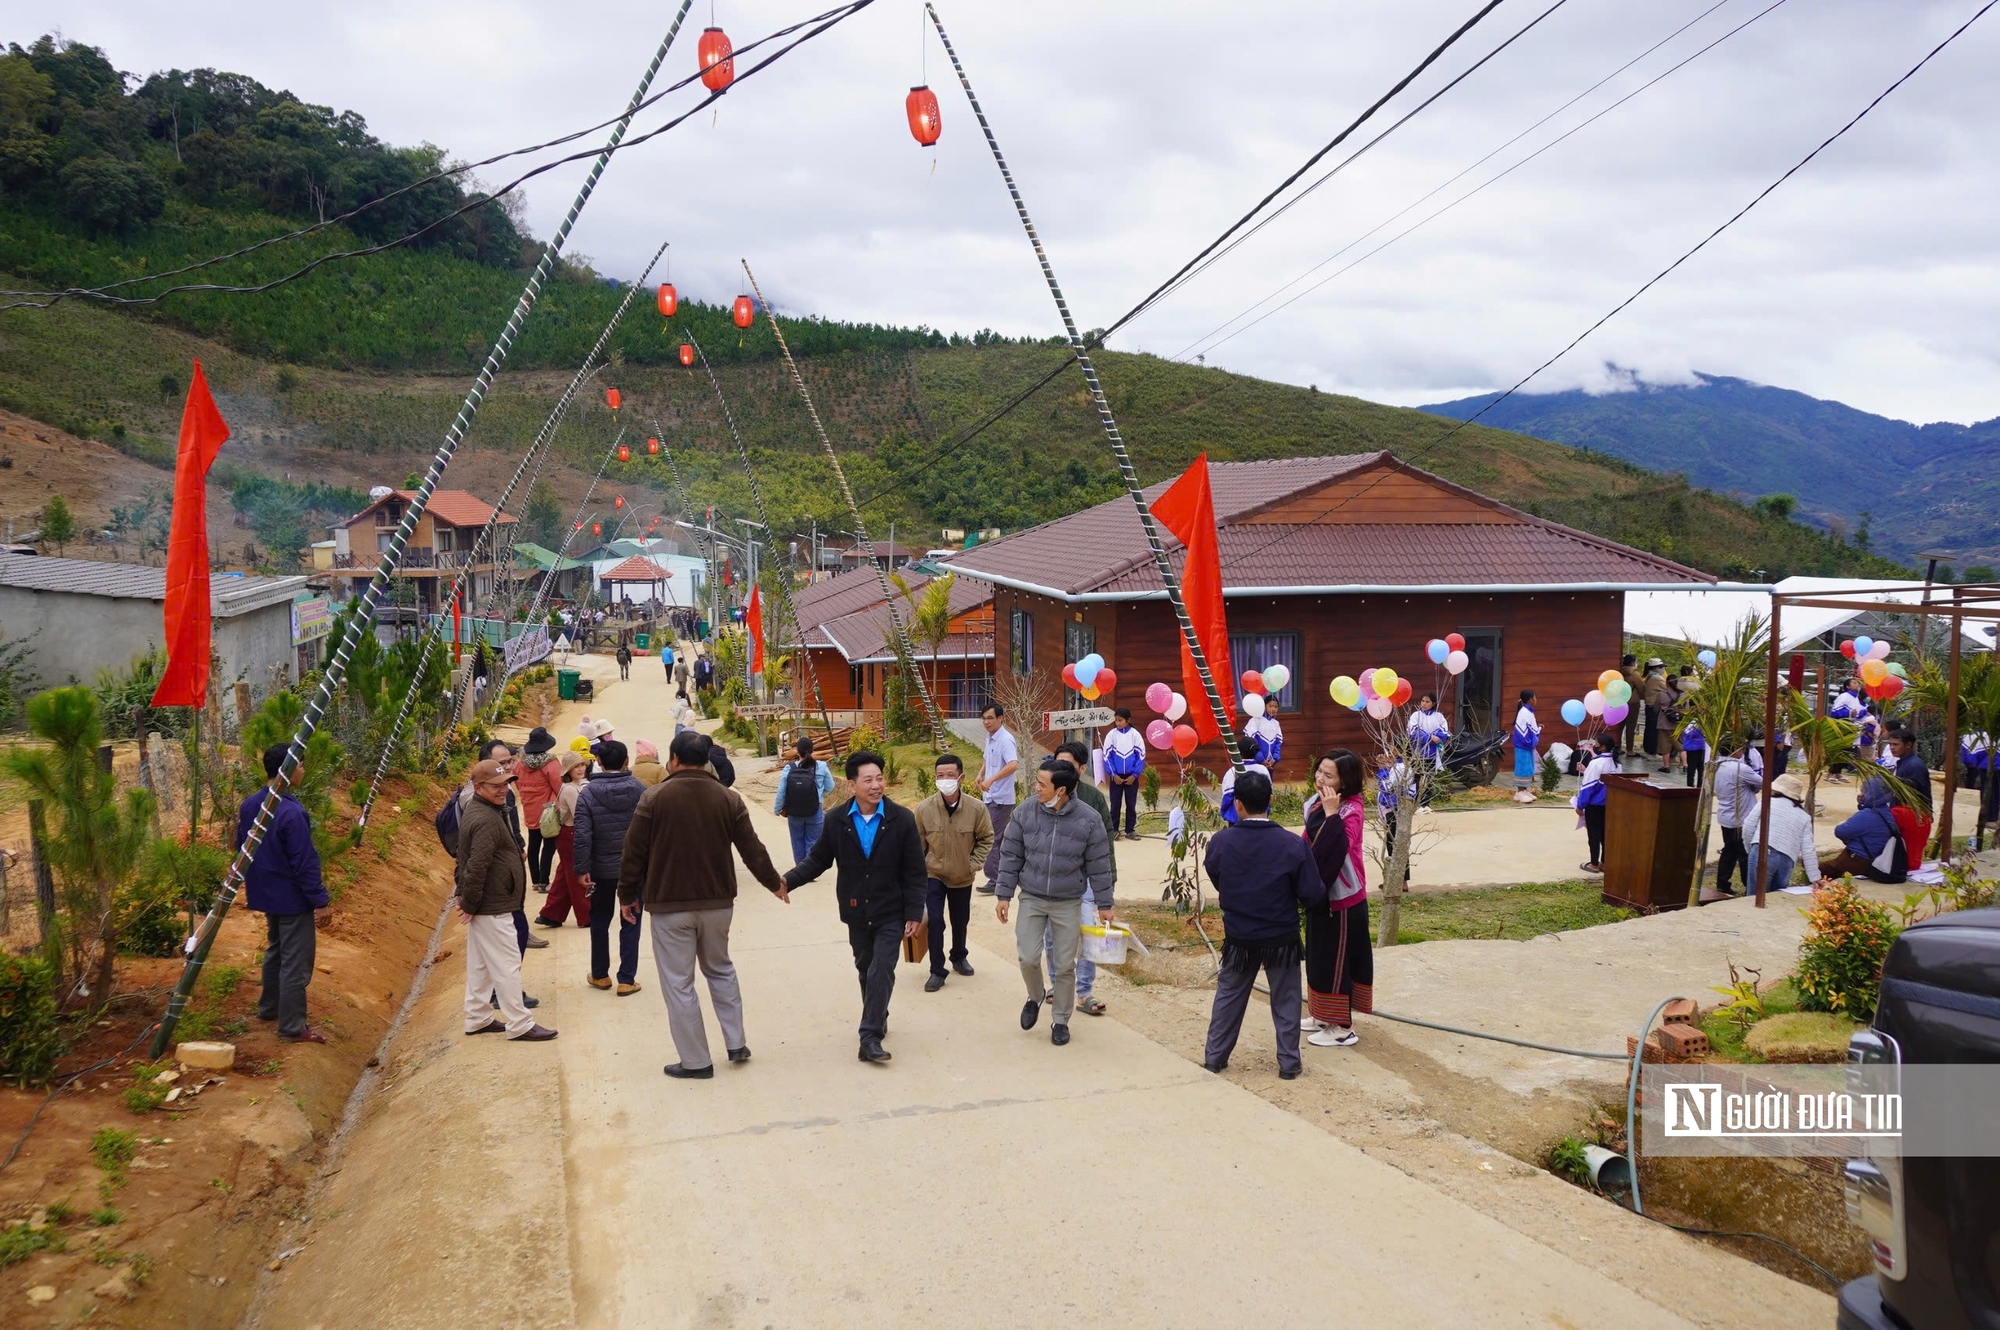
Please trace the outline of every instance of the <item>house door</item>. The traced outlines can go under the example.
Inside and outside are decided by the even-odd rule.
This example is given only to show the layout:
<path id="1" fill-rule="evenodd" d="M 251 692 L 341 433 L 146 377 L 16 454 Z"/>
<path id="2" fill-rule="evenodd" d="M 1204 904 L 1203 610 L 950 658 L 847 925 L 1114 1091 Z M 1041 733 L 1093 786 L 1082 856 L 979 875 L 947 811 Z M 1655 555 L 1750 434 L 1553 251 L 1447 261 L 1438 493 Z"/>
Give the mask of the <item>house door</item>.
<path id="1" fill-rule="evenodd" d="M 1071 620 L 1064 624 L 1064 664 L 1072 664 L 1095 651 L 1095 629 L 1087 624 Z M 1079 693 L 1066 687 L 1063 691 L 1064 709 L 1075 709 L 1091 704 Z M 1074 740 L 1082 742 L 1087 746 L 1092 746 L 1093 734 L 1090 730 L 1065 730 L 1064 741 Z"/>
<path id="2" fill-rule="evenodd" d="M 1456 731 L 1463 734 L 1491 734 L 1503 728 L 1502 667 L 1502 637 L 1499 629 L 1462 630 L 1470 663 L 1458 679 Z"/>

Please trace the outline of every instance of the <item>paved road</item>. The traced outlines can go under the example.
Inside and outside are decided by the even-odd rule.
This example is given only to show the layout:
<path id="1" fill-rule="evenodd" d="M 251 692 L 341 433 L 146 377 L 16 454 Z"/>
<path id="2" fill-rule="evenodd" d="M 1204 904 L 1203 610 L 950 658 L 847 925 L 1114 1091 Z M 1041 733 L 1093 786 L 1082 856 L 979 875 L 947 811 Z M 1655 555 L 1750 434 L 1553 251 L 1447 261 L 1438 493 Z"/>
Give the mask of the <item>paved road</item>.
<path id="1" fill-rule="evenodd" d="M 621 999 L 585 986 L 587 936 L 566 927 L 537 958 L 543 1020 L 558 1026 L 571 1257 L 578 1324 L 619 1326 L 1010 1323 L 1213 1324 L 1219 1316 L 1294 1324 L 1644 1326 L 1686 1323 L 1623 1287 L 1197 1067 L 1113 1020 L 1081 1022 L 1066 1049 L 1017 1028 L 1022 994 L 1012 960 L 975 948 L 976 976 L 924 995 L 921 966 L 904 966 L 892 1008 L 887 1067 L 856 1061 L 857 986 L 828 882 L 805 887 L 784 907 L 745 877 L 733 936 L 754 1059 L 707 1082 L 670 1082 L 660 1068 L 674 1058 L 649 949 L 642 947 L 641 994 Z M 624 738 L 670 734 L 659 671 L 634 669 L 633 682 L 608 689 L 590 714 L 612 717 Z M 781 867 L 790 861 L 782 823 L 753 798 L 759 828 Z"/>

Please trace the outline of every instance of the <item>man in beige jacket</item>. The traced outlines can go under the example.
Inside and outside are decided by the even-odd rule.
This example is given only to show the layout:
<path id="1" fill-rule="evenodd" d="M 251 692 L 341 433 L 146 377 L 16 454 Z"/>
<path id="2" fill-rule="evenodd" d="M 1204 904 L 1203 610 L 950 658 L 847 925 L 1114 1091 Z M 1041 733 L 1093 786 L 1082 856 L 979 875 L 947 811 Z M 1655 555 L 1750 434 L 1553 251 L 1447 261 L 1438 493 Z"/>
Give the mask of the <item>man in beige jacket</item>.
<path id="1" fill-rule="evenodd" d="M 927 877 L 926 894 L 929 940 L 930 975 L 925 984 L 925 992 L 937 992 L 946 982 L 945 924 L 948 910 L 952 933 L 950 964 L 961 975 L 970 976 L 975 972 L 967 960 L 966 941 L 975 871 L 985 860 L 994 840 L 993 821 L 984 803 L 961 794 L 963 764 L 955 754 L 944 753 L 935 760 L 936 793 L 918 804 L 913 812 L 924 844 Z"/>

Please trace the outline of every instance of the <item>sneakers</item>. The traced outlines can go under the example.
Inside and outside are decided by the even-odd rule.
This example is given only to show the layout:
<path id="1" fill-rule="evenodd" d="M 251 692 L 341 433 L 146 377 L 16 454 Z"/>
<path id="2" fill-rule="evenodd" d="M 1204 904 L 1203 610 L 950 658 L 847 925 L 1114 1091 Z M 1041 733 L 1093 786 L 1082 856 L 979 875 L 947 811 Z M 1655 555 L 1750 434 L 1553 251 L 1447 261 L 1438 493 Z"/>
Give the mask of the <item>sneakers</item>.
<path id="1" fill-rule="evenodd" d="M 1301 1032 L 1310 1034 L 1319 1031 L 1322 1027 L 1319 1021 L 1315 1018 L 1308 1015 L 1302 1018 L 1300 1024 Z"/>
<path id="2" fill-rule="evenodd" d="M 1020 1015 L 1020 1025 L 1023 1030 L 1031 1030 L 1037 1023 L 1042 1003 L 1040 999 L 1030 999 L 1025 1003 Z"/>
<path id="3" fill-rule="evenodd" d="M 1351 1047 L 1359 1043 L 1358 1037 L 1350 1027 L 1341 1027 L 1327 1026 L 1308 1036 L 1307 1042 L 1320 1047 Z"/>
<path id="4" fill-rule="evenodd" d="M 617 996 L 627 996 L 641 991 L 641 986 L 635 982 L 621 982 L 617 984 L 616 991 Z"/>
<path id="5" fill-rule="evenodd" d="M 586 981 L 591 987 L 603 990 L 610 990 L 613 985 L 609 976 L 589 976 Z"/>
<path id="6" fill-rule="evenodd" d="M 924 985 L 924 992 L 933 993 L 941 990 L 945 983 L 946 976 L 942 974 L 932 973 L 927 978 Z"/>
<path id="7" fill-rule="evenodd" d="M 547 948 L 550 944 L 547 939 L 531 935 L 526 939 L 526 946 L 530 949 L 534 949 Z"/>

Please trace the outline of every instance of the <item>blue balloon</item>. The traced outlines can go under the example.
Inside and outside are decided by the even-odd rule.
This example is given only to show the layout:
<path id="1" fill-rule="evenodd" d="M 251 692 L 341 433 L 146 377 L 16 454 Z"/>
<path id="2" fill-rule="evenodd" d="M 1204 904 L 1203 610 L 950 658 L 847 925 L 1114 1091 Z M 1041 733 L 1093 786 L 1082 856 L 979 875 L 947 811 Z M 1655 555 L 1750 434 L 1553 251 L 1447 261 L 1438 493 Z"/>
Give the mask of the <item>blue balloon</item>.
<path id="1" fill-rule="evenodd" d="M 1573 726 L 1582 726 L 1587 716 L 1587 711 L 1583 702 L 1576 699 L 1571 699 L 1564 702 L 1561 707 L 1560 713 L 1564 721 Z"/>
<path id="2" fill-rule="evenodd" d="M 1087 656 L 1073 665 L 1073 671 L 1081 687 L 1087 688 L 1093 686 L 1102 666 L 1093 662 L 1094 657 Z"/>
<path id="3" fill-rule="evenodd" d="M 1705 649 L 1698 653 L 1697 660 L 1704 668 L 1714 669 L 1718 659 L 1717 655 L 1713 650 Z"/>
<path id="4" fill-rule="evenodd" d="M 1357 696 L 1356 701 L 1349 705 L 1349 710 L 1356 712 L 1362 712 L 1365 708 L 1367 699 L 1365 697 Z"/>
<path id="5" fill-rule="evenodd" d="M 1088 665 L 1092 677 L 1104 668 L 1106 662 L 1100 654 L 1093 652 L 1088 654 L 1078 663 L 1080 673 L 1082 666 Z"/>
<path id="6" fill-rule="evenodd" d="M 1867 655 L 1873 648 L 1874 640 L 1866 636 L 1860 636 L 1854 639 L 1854 647 L 1857 660 Z"/>
<path id="7" fill-rule="evenodd" d="M 1427 644 L 1427 656 L 1433 664 L 1443 664 L 1448 658 L 1450 650 L 1449 645 L 1442 639 L 1431 639 Z"/>

